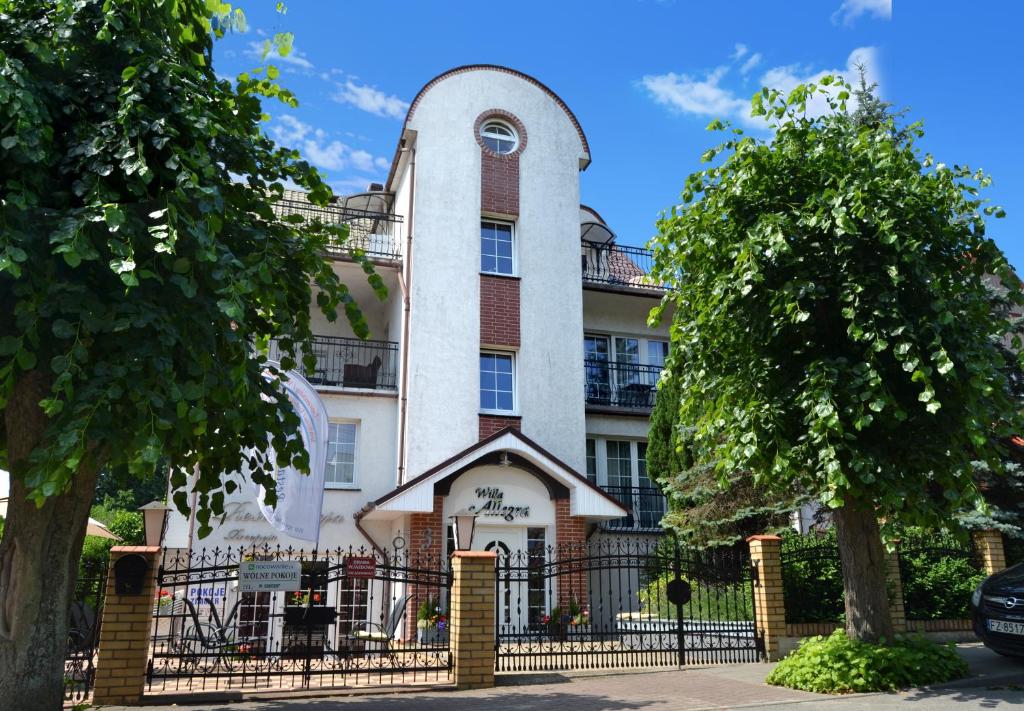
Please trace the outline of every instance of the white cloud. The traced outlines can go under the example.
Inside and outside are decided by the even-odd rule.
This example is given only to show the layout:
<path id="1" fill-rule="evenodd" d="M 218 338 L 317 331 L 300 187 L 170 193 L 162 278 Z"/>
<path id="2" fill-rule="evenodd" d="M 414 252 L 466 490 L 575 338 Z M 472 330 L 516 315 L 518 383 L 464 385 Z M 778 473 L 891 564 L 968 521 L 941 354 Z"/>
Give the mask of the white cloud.
<path id="1" fill-rule="evenodd" d="M 290 65 L 304 69 L 311 70 L 314 66 L 304 53 L 293 47 L 291 52 L 286 56 L 281 56 L 271 42 L 271 48 L 269 52 L 266 56 L 267 61 Z M 263 61 L 264 46 L 265 42 L 255 41 L 249 43 L 249 48 L 245 52 L 246 56 L 252 59 Z"/>
<path id="2" fill-rule="evenodd" d="M 746 75 L 758 65 L 762 61 L 763 57 L 761 53 L 757 52 L 749 56 L 745 62 L 740 66 L 740 72 L 742 75 Z"/>
<path id="3" fill-rule="evenodd" d="M 734 52 L 731 57 L 734 61 L 739 59 L 746 55 L 748 51 L 748 47 L 744 44 L 736 42 Z"/>
<path id="4" fill-rule="evenodd" d="M 855 85 L 859 78 L 858 65 L 864 65 L 866 69 L 866 78 L 869 84 L 879 81 L 879 53 L 876 47 L 861 47 L 853 50 L 848 57 L 845 68 L 839 69 L 827 69 L 815 71 L 811 68 L 792 65 L 772 68 L 766 71 L 761 78 L 762 85 L 787 93 L 800 84 L 816 82 L 826 75 L 840 75 L 848 82 Z M 807 104 L 808 115 L 822 115 L 829 110 L 826 99 L 820 95 L 815 95 Z"/>
<path id="5" fill-rule="evenodd" d="M 336 139 L 331 139 L 325 131 L 305 123 L 291 115 L 286 114 L 278 117 L 269 132 L 276 141 L 285 146 L 298 149 L 302 156 L 312 164 L 330 171 L 340 171 L 352 168 L 359 171 L 375 173 L 391 165 L 384 158 L 376 157 L 362 149 L 355 149 Z"/>
<path id="6" fill-rule="evenodd" d="M 679 112 L 704 117 L 714 117 L 738 121 L 749 126 L 765 127 L 764 120 L 750 117 L 750 102 L 746 95 L 722 84 L 731 69 L 727 64 L 716 68 L 702 79 L 686 74 L 645 75 L 640 83 L 656 102 Z M 843 76 L 849 83 L 855 83 L 858 77 L 857 68 L 859 64 L 867 66 L 867 82 L 880 82 L 878 49 L 874 47 L 861 47 L 853 50 L 848 57 L 844 68 L 819 70 L 797 64 L 769 68 L 761 75 L 761 85 L 788 93 L 799 84 L 814 82 L 829 74 Z M 829 109 L 824 97 L 817 95 L 808 102 L 807 110 L 809 115 L 822 115 Z M 760 53 L 753 53 L 740 68 L 741 75 L 751 71 L 762 59 Z"/>
<path id="7" fill-rule="evenodd" d="M 642 78 L 641 83 L 656 102 L 670 107 L 681 112 L 705 116 L 735 116 L 749 103 L 737 97 L 731 90 L 719 86 L 720 81 L 728 71 L 728 67 L 721 66 L 710 72 L 702 81 L 690 75 L 671 73 L 663 75 L 649 75 Z"/>
<path id="8" fill-rule="evenodd" d="M 879 19 L 890 20 L 892 16 L 892 0 L 843 0 L 842 5 L 831 15 L 833 24 L 851 25 L 861 15 L 869 14 Z"/>
<path id="9" fill-rule="evenodd" d="M 394 118 L 403 118 L 409 107 L 408 103 L 393 95 L 388 95 L 371 86 L 357 84 L 349 78 L 344 85 L 339 84 L 337 92 L 331 96 L 337 102 L 351 104 L 359 109 L 378 116 Z"/>

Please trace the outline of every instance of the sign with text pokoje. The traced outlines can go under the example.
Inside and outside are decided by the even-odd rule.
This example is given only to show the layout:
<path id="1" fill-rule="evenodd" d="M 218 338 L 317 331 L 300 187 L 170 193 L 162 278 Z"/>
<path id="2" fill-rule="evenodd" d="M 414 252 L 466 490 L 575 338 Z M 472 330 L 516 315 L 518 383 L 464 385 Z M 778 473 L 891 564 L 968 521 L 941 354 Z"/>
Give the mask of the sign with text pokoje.
<path id="1" fill-rule="evenodd" d="M 301 561 L 241 561 L 239 565 L 239 592 L 284 591 L 297 591 L 301 589 Z"/>

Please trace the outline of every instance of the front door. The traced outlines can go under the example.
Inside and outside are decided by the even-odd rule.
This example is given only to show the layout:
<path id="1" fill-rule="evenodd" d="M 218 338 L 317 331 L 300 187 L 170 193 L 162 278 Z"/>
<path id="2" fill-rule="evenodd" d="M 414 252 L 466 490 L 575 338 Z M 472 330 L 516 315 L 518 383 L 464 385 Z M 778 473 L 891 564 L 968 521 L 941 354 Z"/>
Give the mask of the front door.
<path id="1" fill-rule="evenodd" d="M 527 562 L 527 542 L 525 529 L 516 527 L 477 526 L 478 540 L 484 541 L 484 551 L 493 551 L 497 554 L 498 580 L 498 587 L 496 591 L 496 617 L 499 636 L 514 635 L 526 629 L 528 610 L 528 581 L 522 572 L 526 570 Z"/>

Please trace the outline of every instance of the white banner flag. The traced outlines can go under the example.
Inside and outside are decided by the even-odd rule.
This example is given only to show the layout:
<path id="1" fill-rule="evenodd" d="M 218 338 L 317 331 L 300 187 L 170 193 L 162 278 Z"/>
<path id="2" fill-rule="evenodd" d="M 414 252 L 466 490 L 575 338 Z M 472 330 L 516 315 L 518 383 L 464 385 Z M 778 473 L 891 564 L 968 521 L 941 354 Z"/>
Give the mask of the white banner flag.
<path id="1" fill-rule="evenodd" d="M 275 450 L 269 445 L 265 453 L 275 470 L 277 503 L 270 507 L 265 501 L 265 488 L 257 486 L 257 502 L 265 518 L 277 530 L 289 536 L 317 543 L 319 538 L 329 426 L 326 408 L 318 393 L 302 375 L 295 371 L 289 371 L 282 385 L 300 421 L 299 431 L 309 454 L 310 473 L 306 476 L 293 467 L 277 468 Z"/>

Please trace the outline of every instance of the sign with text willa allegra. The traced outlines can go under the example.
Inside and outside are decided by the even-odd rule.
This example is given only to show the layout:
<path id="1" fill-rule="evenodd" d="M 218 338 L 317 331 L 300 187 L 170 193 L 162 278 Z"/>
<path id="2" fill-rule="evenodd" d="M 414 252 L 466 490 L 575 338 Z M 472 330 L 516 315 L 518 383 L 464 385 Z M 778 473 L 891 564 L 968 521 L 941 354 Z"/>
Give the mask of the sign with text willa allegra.
<path id="1" fill-rule="evenodd" d="M 239 565 L 239 592 L 290 591 L 297 591 L 301 589 L 301 561 L 241 561 Z"/>

